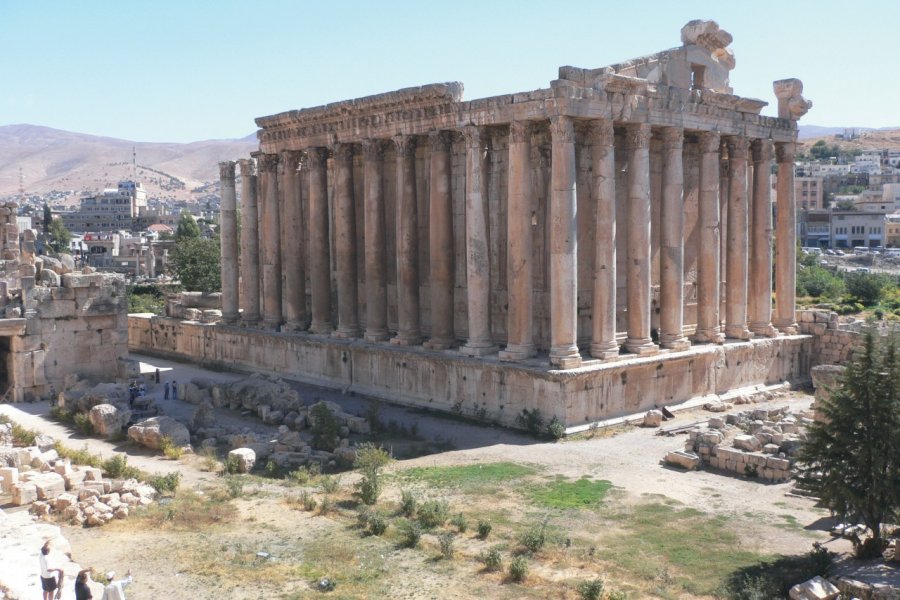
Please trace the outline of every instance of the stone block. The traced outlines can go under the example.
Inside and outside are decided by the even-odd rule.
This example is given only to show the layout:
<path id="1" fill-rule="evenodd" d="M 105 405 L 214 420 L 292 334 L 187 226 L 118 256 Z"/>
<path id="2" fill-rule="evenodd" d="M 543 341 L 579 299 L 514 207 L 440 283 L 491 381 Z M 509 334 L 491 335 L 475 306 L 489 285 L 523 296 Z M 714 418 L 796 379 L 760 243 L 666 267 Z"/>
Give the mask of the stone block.
<path id="1" fill-rule="evenodd" d="M 790 462 L 789 460 L 771 456 L 766 459 L 766 466 L 773 469 L 788 470 L 790 469 Z"/>
<path id="2" fill-rule="evenodd" d="M 81 487 L 85 481 L 87 473 L 84 471 L 79 470 L 77 471 L 72 471 L 64 475 L 65 486 L 68 491 Z"/>
<path id="3" fill-rule="evenodd" d="M 59 475 L 64 476 L 72 472 L 72 468 L 71 464 L 69 460 L 57 460 L 53 467 L 53 471 Z"/>
<path id="4" fill-rule="evenodd" d="M 12 503 L 17 506 L 21 506 L 32 503 L 38 499 L 36 486 L 31 483 L 20 483 L 13 486 L 12 491 Z"/>
<path id="5" fill-rule="evenodd" d="M 725 425 L 725 419 L 718 417 L 711 417 L 708 422 L 708 427 L 712 429 L 716 429 L 720 430 L 724 429 Z"/>
<path id="6" fill-rule="evenodd" d="M 755 436 L 749 435 L 741 435 L 735 437 L 733 443 L 735 448 L 750 451 L 755 451 L 759 449 L 761 445 L 759 440 Z"/>
<path id="7" fill-rule="evenodd" d="M 83 466 L 79 467 L 79 471 L 84 472 L 85 476 L 84 481 L 93 481 L 97 482 L 102 481 L 102 470 L 95 467 L 91 467 Z"/>
<path id="8" fill-rule="evenodd" d="M 14 486 L 19 483 L 19 470 L 14 467 L 2 467 L 0 470 L 0 478 L 2 478 L 0 485 L 3 492 L 7 494 L 11 493 Z"/>
<path id="9" fill-rule="evenodd" d="M 668 452 L 665 457 L 665 462 L 674 465 L 690 470 L 698 468 L 700 464 L 700 458 L 696 454 L 680 450 Z"/>
<path id="10" fill-rule="evenodd" d="M 653 409 L 644 414 L 643 426 L 648 427 L 658 427 L 662 424 L 663 416 L 662 411 Z"/>
<path id="11" fill-rule="evenodd" d="M 256 454 L 254 450 L 250 448 L 239 448 L 229 451 L 228 459 L 235 461 L 237 468 L 240 473 L 248 473 L 253 467 L 256 461 Z"/>
<path id="12" fill-rule="evenodd" d="M 56 473 L 49 472 L 37 475 L 30 480 L 30 483 L 36 487 L 38 499 L 43 500 L 47 500 L 55 498 L 66 491 L 64 478 L 60 475 Z"/>
<path id="13" fill-rule="evenodd" d="M 817 576 L 805 582 L 794 586 L 789 590 L 789 598 L 792 600 L 833 600 L 839 597 L 840 591 L 837 587 L 821 577 Z"/>

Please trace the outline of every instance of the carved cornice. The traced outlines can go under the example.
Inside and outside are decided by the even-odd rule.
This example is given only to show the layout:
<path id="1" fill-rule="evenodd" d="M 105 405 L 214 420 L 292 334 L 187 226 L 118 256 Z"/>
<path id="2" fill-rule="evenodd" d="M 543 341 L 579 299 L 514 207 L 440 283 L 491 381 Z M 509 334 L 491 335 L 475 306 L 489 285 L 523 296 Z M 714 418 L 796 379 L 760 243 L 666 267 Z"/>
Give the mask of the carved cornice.
<path id="1" fill-rule="evenodd" d="M 452 143 L 452 132 L 444 130 L 435 130 L 428 133 L 430 147 L 432 152 L 448 151 Z"/>
<path id="2" fill-rule="evenodd" d="M 242 159 L 238 161 L 238 162 L 242 178 L 257 176 L 257 167 L 255 159 Z"/>
<path id="3" fill-rule="evenodd" d="M 323 147 L 313 147 L 306 150 L 306 152 L 310 169 L 314 170 L 323 169 L 326 167 L 327 161 L 327 149 Z"/>
<path id="4" fill-rule="evenodd" d="M 772 140 L 754 139 L 751 144 L 752 159 L 754 163 L 769 163 L 772 161 L 774 152 Z"/>
<path id="5" fill-rule="evenodd" d="M 385 140 L 374 138 L 370 138 L 362 141 L 362 146 L 364 158 L 367 161 L 382 161 L 385 148 Z"/>
<path id="6" fill-rule="evenodd" d="M 235 181 L 235 165 L 234 161 L 224 161 L 219 163 L 220 175 L 220 180 L 226 180 Z"/>
<path id="7" fill-rule="evenodd" d="M 684 142 L 684 134 L 683 129 L 675 127 L 665 127 L 660 130 L 660 136 L 664 150 L 682 150 Z"/>
<path id="8" fill-rule="evenodd" d="M 645 148 L 649 148 L 652 130 L 650 125 L 646 123 L 639 123 L 635 124 L 628 124 L 625 129 L 626 135 L 625 145 L 626 149 L 633 150 Z"/>
<path id="9" fill-rule="evenodd" d="M 699 133 L 698 138 L 700 152 L 705 154 L 708 153 L 719 153 L 720 149 L 720 134 L 717 132 L 704 131 Z"/>
<path id="10" fill-rule="evenodd" d="M 397 150 L 398 156 L 404 156 L 408 157 L 414 155 L 417 143 L 416 137 L 409 135 L 397 135 L 393 137 L 393 141 Z"/>
<path id="11" fill-rule="evenodd" d="M 279 156 L 276 154 L 261 154 L 257 157 L 257 161 L 259 172 L 264 173 L 276 173 L 279 162 Z"/>
<path id="12" fill-rule="evenodd" d="M 551 138 L 553 143 L 575 143 L 575 134 L 574 125 L 571 117 L 560 115 L 550 117 L 550 126 Z"/>
<path id="13" fill-rule="evenodd" d="M 335 143 L 331 148 L 333 154 L 336 161 L 343 162 L 347 162 L 352 161 L 354 150 L 353 144 L 347 143 Z"/>
<path id="14" fill-rule="evenodd" d="M 530 122 L 526 121 L 512 121 L 509 126 L 509 144 L 518 144 L 530 142 L 531 131 L 532 127 Z"/>
<path id="15" fill-rule="evenodd" d="M 796 145 L 792 143 L 776 143 L 775 146 L 776 161 L 779 163 L 793 163 L 794 161 L 796 149 Z"/>
<path id="16" fill-rule="evenodd" d="M 728 136 L 726 139 L 728 149 L 729 159 L 733 159 L 746 161 L 748 159 L 749 147 L 749 140 L 743 136 Z"/>

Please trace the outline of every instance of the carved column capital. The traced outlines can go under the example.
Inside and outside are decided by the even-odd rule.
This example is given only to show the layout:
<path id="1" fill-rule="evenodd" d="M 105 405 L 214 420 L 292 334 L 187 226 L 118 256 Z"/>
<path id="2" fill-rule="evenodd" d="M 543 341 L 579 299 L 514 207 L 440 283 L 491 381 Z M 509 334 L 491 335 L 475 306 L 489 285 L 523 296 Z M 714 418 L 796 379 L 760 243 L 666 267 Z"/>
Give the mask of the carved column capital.
<path id="1" fill-rule="evenodd" d="M 574 143 L 575 137 L 574 125 L 571 117 L 563 115 L 550 117 L 550 125 L 551 137 L 553 142 Z"/>
<path id="2" fill-rule="evenodd" d="M 276 173 L 279 162 L 279 156 L 276 154 L 260 154 L 257 159 L 258 170 L 263 173 Z"/>
<path id="3" fill-rule="evenodd" d="M 220 175 L 220 179 L 233 181 L 235 178 L 235 161 L 224 161 L 219 163 Z"/>
<path id="4" fill-rule="evenodd" d="M 363 141 L 362 144 L 363 154 L 366 161 L 378 161 L 382 160 L 385 147 L 385 140 L 374 138 L 370 138 Z"/>
<path id="5" fill-rule="evenodd" d="M 452 142 L 452 132 L 443 130 L 430 131 L 428 135 L 431 151 L 444 151 L 448 150 Z"/>
<path id="6" fill-rule="evenodd" d="M 325 148 L 321 147 L 311 147 L 306 150 L 306 155 L 311 169 L 317 169 L 324 168 L 327 162 L 327 152 Z"/>
<path id="7" fill-rule="evenodd" d="M 252 159 L 242 159 L 238 161 L 240 171 L 242 178 L 253 176 L 257 176 L 257 165 L 255 160 L 251 158 Z"/>
<path id="8" fill-rule="evenodd" d="M 464 138 L 467 147 L 473 147 L 481 149 L 484 143 L 481 126 L 469 125 L 460 129 L 460 132 Z"/>
<path id="9" fill-rule="evenodd" d="M 530 139 L 531 131 L 532 127 L 530 122 L 526 121 L 511 121 L 509 127 L 509 143 L 512 144 L 527 143 Z"/>
<path id="10" fill-rule="evenodd" d="M 339 142 L 332 145 L 331 149 L 335 159 L 340 162 L 352 161 L 354 151 L 353 144 Z"/>
<path id="11" fill-rule="evenodd" d="M 726 142 L 728 149 L 729 159 L 746 160 L 748 159 L 749 145 L 749 139 L 743 136 L 726 136 Z"/>
<path id="12" fill-rule="evenodd" d="M 302 152 L 290 150 L 285 150 L 280 153 L 280 159 L 285 171 L 297 171 L 302 157 Z"/>
<path id="13" fill-rule="evenodd" d="M 778 163 L 793 163 L 795 158 L 796 146 L 794 143 L 775 143 L 775 149 L 776 159 Z"/>
<path id="14" fill-rule="evenodd" d="M 773 144 L 771 140 L 755 139 L 751 143 L 751 147 L 752 159 L 754 163 L 763 163 L 772 161 L 774 154 Z"/>
<path id="15" fill-rule="evenodd" d="M 720 149 L 720 134 L 717 132 L 704 131 L 699 133 L 698 138 L 700 150 L 701 153 L 719 153 Z"/>
<path id="16" fill-rule="evenodd" d="M 613 148 L 615 135 L 613 121 L 604 119 L 599 119 L 591 122 L 588 134 L 591 142 L 593 152 L 605 156 L 608 151 Z"/>
<path id="17" fill-rule="evenodd" d="M 645 148 L 649 148 L 652 130 L 650 125 L 646 123 L 639 123 L 635 124 L 628 124 L 626 127 L 626 141 L 625 145 L 626 149 L 633 150 Z"/>
<path id="18" fill-rule="evenodd" d="M 408 156 L 414 154 L 417 145 L 417 141 L 415 136 L 401 134 L 393 137 L 393 141 L 396 147 L 399 156 Z"/>
<path id="19" fill-rule="evenodd" d="M 683 149 L 684 135 L 683 129 L 676 127 L 665 127 L 660 130 L 660 134 L 664 150 L 679 150 Z"/>

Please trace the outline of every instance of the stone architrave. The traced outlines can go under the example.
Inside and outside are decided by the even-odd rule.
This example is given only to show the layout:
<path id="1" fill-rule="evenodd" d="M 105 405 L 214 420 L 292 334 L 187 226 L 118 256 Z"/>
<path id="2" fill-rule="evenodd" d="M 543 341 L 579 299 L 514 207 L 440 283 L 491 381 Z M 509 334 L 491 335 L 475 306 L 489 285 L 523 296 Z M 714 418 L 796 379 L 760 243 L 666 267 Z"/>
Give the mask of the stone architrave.
<path id="1" fill-rule="evenodd" d="M 609 359 L 619 355 L 619 347 L 616 338 L 616 245 L 617 241 L 616 222 L 614 133 L 613 122 L 609 120 L 594 121 L 591 128 L 593 187 L 592 196 L 595 200 L 596 214 L 595 253 L 593 279 L 593 315 L 591 353 L 594 358 Z"/>
<path id="2" fill-rule="evenodd" d="M 749 140 L 742 136 L 729 136 L 727 140 L 729 159 L 729 183 L 727 235 L 727 267 L 725 315 L 726 319 L 725 335 L 730 338 L 746 340 L 751 338 L 752 334 L 747 326 L 748 292 L 748 175 L 747 170 L 748 162 Z"/>
<path id="3" fill-rule="evenodd" d="M 485 149 L 480 127 L 468 126 L 462 129 L 466 142 L 466 259 L 468 334 L 467 343 L 460 348 L 460 353 L 469 356 L 481 356 L 497 352 L 497 346 L 493 343 L 490 326 L 490 263 L 488 253 L 488 217 L 483 178 Z"/>
<path id="4" fill-rule="evenodd" d="M 418 246 L 418 226 L 416 176 L 416 138 L 401 135 L 394 138 L 397 151 L 397 200 L 396 204 L 397 244 L 397 290 L 398 334 L 390 340 L 392 344 L 408 346 L 421 343 L 419 291 Z"/>
<path id="5" fill-rule="evenodd" d="M 699 225 L 699 238 L 697 280 L 697 319 L 696 340 L 703 342 L 722 343 L 725 336 L 721 333 L 719 320 L 720 304 L 720 211 L 719 201 L 720 135 L 716 132 L 701 132 L 699 136 L 700 156 Z"/>
<path id="6" fill-rule="evenodd" d="M 283 307 L 284 311 L 285 329 L 294 331 L 306 329 L 307 324 L 304 255 L 305 236 L 302 227 L 301 153 L 296 151 L 284 151 L 281 155 L 281 162 L 283 166 L 282 183 L 282 196 L 283 200 L 281 217 L 282 263 L 284 274 Z"/>
<path id="7" fill-rule="evenodd" d="M 262 181 L 262 190 L 263 204 L 260 237 L 263 247 L 262 284 L 263 323 L 267 329 L 277 329 L 282 321 L 282 284 L 280 219 L 279 208 L 279 191 L 278 178 L 279 156 L 274 154 L 262 154 L 257 158 Z"/>
<path id="8" fill-rule="evenodd" d="M 310 332 L 317 334 L 330 334 L 332 330 L 331 313 L 331 286 L 329 232 L 329 220 L 327 186 L 327 150 L 321 147 L 314 147 L 307 150 L 310 173 L 309 180 L 309 262 L 311 297 L 311 317 Z"/>
<path id="9" fill-rule="evenodd" d="M 336 330 L 332 333 L 333 337 L 345 339 L 359 337 L 357 273 L 356 264 L 356 231 L 355 206 L 353 190 L 353 144 L 338 143 L 334 145 L 335 173 L 335 239 L 337 294 L 338 298 L 338 322 Z"/>
<path id="10" fill-rule="evenodd" d="M 651 230 L 650 168 L 649 164 L 651 125 L 644 123 L 628 125 L 626 131 L 626 148 L 628 160 L 627 247 L 626 275 L 628 308 L 627 315 L 628 330 L 625 346 L 629 352 L 641 355 L 657 353 L 659 347 L 651 340 L 651 299 L 650 294 Z"/>
<path id="11" fill-rule="evenodd" d="M 571 117 L 559 115 L 550 118 L 551 144 L 551 189 L 549 241 L 550 257 L 549 269 L 550 283 L 550 364 L 561 369 L 569 369 L 579 367 L 582 361 L 577 345 L 577 223 L 575 137 L 574 125 Z"/>
<path id="12" fill-rule="evenodd" d="M 683 333 L 684 313 L 684 211 L 683 130 L 675 127 L 662 128 L 662 137 L 664 158 L 663 165 L 663 194 L 661 206 L 660 227 L 661 264 L 660 269 L 660 327 L 659 338 L 661 347 L 676 350 L 684 350 L 691 345 Z"/>
<path id="13" fill-rule="evenodd" d="M 508 322 L 507 326 L 508 338 L 507 346 L 499 355 L 502 360 L 516 361 L 526 359 L 535 355 L 535 347 L 533 341 L 533 304 L 532 297 L 533 285 L 531 204 L 530 131 L 527 122 L 515 121 L 510 124 L 509 138 L 507 226 L 507 238 Z"/>
<path id="14" fill-rule="evenodd" d="M 257 200 L 257 185 L 256 162 L 251 159 L 241 159 L 239 163 L 242 181 L 241 188 L 241 213 L 243 226 L 241 233 L 241 256 L 240 260 L 241 276 L 241 285 L 240 302 L 242 310 L 242 322 L 251 326 L 257 324 L 260 314 L 259 240 L 257 227 L 253 226 L 259 219 Z"/>
<path id="15" fill-rule="evenodd" d="M 364 164 L 364 211 L 365 245 L 366 328 L 363 336 L 367 341 L 374 342 L 387 341 L 389 337 L 387 326 L 385 211 L 382 178 L 384 140 L 370 139 L 363 142 Z"/>
<path id="16" fill-rule="evenodd" d="M 795 143 L 777 143 L 775 147 L 777 164 L 777 180 L 775 248 L 775 313 L 772 324 L 786 334 L 792 335 L 798 332 L 795 314 L 796 294 L 796 248 L 795 244 L 796 218 L 796 208 L 794 192 L 794 167 Z"/>
<path id="17" fill-rule="evenodd" d="M 455 340 L 454 329 L 454 271 L 453 216 L 450 189 L 450 157 L 451 131 L 434 131 L 429 134 L 430 148 L 429 229 L 431 306 L 431 338 L 424 343 L 426 348 L 438 350 L 449 349 Z"/>
<path id="18" fill-rule="evenodd" d="M 220 218 L 221 283 L 222 287 L 222 315 L 224 323 L 231 324 L 237 321 L 239 314 L 239 284 L 235 177 L 235 163 L 231 161 L 219 162 L 221 195 Z"/>
<path id="19" fill-rule="evenodd" d="M 750 330 L 755 334 L 770 337 L 777 335 L 777 331 L 772 324 L 772 223 L 771 196 L 771 166 L 773 155 L 773 143 L 768 140 L 756 139 L 752 143 L 753 178 L 751 215 L 751 235 L 749 255 L 750 260 L 748 317 Z"/>

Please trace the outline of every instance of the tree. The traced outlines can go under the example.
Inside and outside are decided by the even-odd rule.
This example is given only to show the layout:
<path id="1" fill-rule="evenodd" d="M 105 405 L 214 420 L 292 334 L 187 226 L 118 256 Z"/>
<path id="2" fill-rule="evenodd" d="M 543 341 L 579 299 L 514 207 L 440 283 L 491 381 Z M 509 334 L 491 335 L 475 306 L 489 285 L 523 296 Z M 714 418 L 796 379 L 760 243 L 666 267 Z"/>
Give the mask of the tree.
<path id="1" fill-rule="evenodd" d="M 198 291 L 206 293 L 220 291 L 221 287 L 219 240 L 196 237 L 179 238 L 169 255 L 170 263 L 170 271 L 181 283 L 186 291 Z"/>
<path id="2" fill-rule="evenodd" d="M 859 302 L 866 306 L 872 306 L 878 302 L 884 290 L 889 289 L 895 286 L 895 282 L 891 276 L 877 273 L 853 272 L 847 272 L 844 276 L 847 292 L 859 300 Z"/>
<path id="3" fill-rule="evenodd" d="M 50 232 L 50 227 L 52 223 L 52 212 L 48 204 L 44 203 L 43 208 L 43 234 L 48 237 Z"/>
<path id="4" fill-rule="evenodd" d="M 70 243 L 72 238 L 71 234 L 60 219 L 52 219 L 48 229 L 48 245 L 54 253 L 70 253 Z"/>
<path id="5" fill-rule="evenodd" d="M 877 336 L 873 329 L 864 332 L 862 345 L 855 354 L 828 398 L 823 398 L 818 406 L 821 416 L 809 426 L 800 454 L 801 467 L 800 482 L 818 496 L 823 504 L 842 518 L 865 524 L 872 532 L 872 537 L 864 543 L 854 542 L 859 557 L 875 556 L 883 550 L 882 524 L 900 515 L 900 360 L 897 335 Z"/>
<path id="6" fill-rule="evenodd" d="M 199 226 L 193 216 L 186 210 L 182 210 L 175 234 L 175 239 L 179 240 L 191 238 L 197 238 L 201 237 L 201 231 Z"/>

